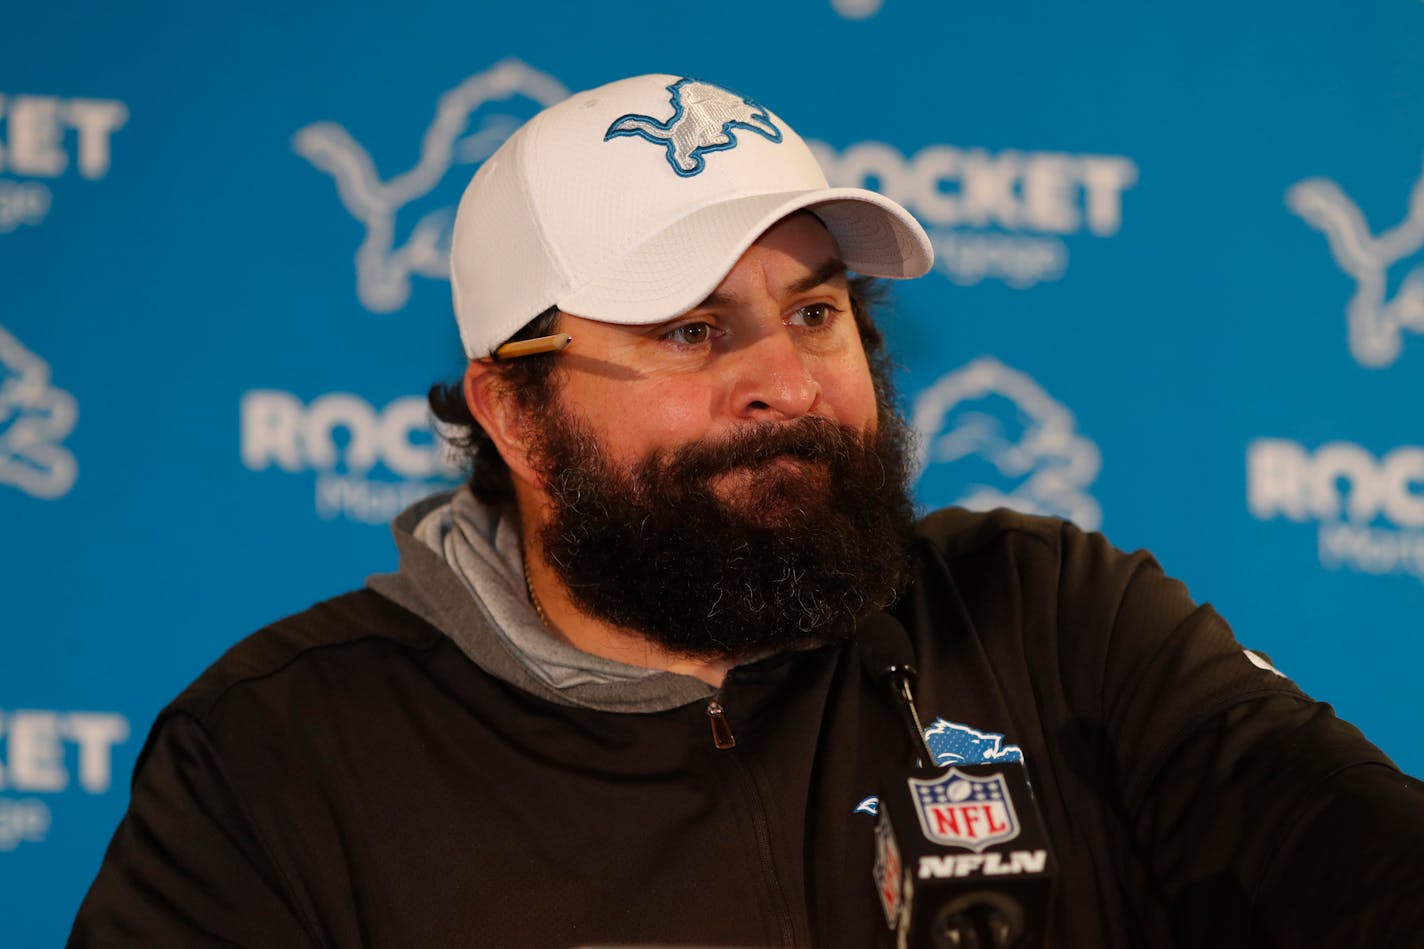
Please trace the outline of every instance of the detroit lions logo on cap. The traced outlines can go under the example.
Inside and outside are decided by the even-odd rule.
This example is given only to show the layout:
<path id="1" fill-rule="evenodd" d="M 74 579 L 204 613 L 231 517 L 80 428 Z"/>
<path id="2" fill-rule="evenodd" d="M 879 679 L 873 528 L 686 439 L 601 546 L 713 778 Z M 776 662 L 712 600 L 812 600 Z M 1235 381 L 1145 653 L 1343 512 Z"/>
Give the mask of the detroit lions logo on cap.
<path id="1" fill-rule="evenodd" d="M 780 143 L 783 138 L 781 130 L 771 119 L 767 110 L 757 103 L 711 84 L 689 78 L 683 78 L 668 86 L 673 113 L 669 119 L 660 120 L 648 115 L 630 114 L 620 117 L 609 126 L 604 141 L 623 136 L 637 136 L 665 147 L 668 164 L 680 177 L 693 177 L 705 169 L 705 154 L 735 148 L 738 143 L 735 129 L 753 132 L 774 143 Z"/>

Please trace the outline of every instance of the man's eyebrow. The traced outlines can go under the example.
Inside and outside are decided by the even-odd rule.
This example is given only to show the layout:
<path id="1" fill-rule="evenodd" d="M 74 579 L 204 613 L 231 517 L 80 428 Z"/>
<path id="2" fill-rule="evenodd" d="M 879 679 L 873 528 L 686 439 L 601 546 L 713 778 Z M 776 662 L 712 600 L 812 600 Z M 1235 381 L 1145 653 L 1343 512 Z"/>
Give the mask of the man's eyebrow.
<path id="1" fill-rule="evenodd" d="M 806 277 L 788 286 L 788 293 L 802 293 L 816 288 L 845 276 L 847 268 L 843 261 L 837 258 L 831 258 Z"/>
<path id="2" fill-rule="evenodd" d="M 830 258 L 805 277 L 792 283 L 786 288 L 786 292 L 792 294 L 803 293 L 832 282 L 848 273 L 844 262 L 837 258 Z M 734 304 L 735 300 L 727 294 L 715 290 L 701 301 L 694 309 L 712 308 Z"/>

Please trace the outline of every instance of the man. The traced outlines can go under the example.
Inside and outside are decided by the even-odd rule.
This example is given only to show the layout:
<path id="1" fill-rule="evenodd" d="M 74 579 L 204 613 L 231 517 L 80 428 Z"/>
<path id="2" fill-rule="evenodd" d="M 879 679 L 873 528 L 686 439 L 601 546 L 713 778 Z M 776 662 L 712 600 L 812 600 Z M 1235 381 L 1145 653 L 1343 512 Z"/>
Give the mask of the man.
<path id="1" fill-rule="evenodd" d="M 1052 946 L 1412 945 L 1421 925 L 1421 790 L 1355 731 L 1236 643 L 1225 624 L 1142 554 L 1126 555 L 1065 523 L 1002 512 L 940 511 L 913 525 L 905 492 L 904 444 L 863 276 L 918 277 L 931 264 L 928 240 L 907 212 L 873 192 L 828 188 L 809 151 L 783 120 L 754 101 L 695 80 L 646 75 L 585 92 L 539 114 L 483 165 L 461 203 L 451 251 L 455 310 L 470 366 L 460 385 L 433 389 L 432 402 L 474 464 L 470 487 L 421 503 L 395 521 L 401 571 L 270 627 L 234 648 L 160 715 L 137 768 L 131 806 L 74 926 L 73 945 L 411 946 L 648 944 L 870 946 L 894 943 L 871 882 L 874 821 L 868 799 L 915 755 L 892 695 L 864 672 L 856 625 L 886 610 L 905 628 L 920 671 L 917 693 L 939 760 L 1023 762 L 1060 868 L 1049 927 Z"/>

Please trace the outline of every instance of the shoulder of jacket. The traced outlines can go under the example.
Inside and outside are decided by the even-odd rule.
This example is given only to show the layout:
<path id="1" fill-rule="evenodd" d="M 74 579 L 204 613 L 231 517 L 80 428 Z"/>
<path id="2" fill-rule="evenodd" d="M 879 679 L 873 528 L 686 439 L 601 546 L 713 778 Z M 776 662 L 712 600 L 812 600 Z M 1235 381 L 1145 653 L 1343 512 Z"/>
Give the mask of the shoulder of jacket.
<path id="1" fill-rule="evenodd" d="M 983 513 L 957 508 L 947 508 L 930 513 L 916 525 L 917 538 L 944 561 L 989 556 L 1011 556 L 1061 575 L 1115 577 L 1126 583 L 1144 569 L 1161 571 L 1155 558 L 1146 550 L 1125 551 L 1115 547 L 1102 533 L 1085 531 L 1072 522 L 1061 518 L 1025 514 L 1004 507 Z"/>
<path id="2" fill-rule="evenodd" d="M 1005 508 L 981 512 L 952 507 L 933 511 L 916 524 L 916 535 L 928 542 L 947 557 L 970 556 L 990 548 L 1025 540 L 1042 545 L 1057 555 L 1061 550 L 1065 531 L 1078 531 L 1071 523 L 1059 518 L 1031 515 Z"/>
<path id="3" fill-rule="evenodd" d="M 231 692 L 293 671 L 321 665 L 336 665 L 353 660 L 353 653 L 425 651 L 445 638 L 424 620 L 370 589 L 359 589 L 316 604 L 310 608 L 277 621 L 241 640 L 207 669 L 170 703 L 161 716 L 180 711 L 200 720 Z"/>

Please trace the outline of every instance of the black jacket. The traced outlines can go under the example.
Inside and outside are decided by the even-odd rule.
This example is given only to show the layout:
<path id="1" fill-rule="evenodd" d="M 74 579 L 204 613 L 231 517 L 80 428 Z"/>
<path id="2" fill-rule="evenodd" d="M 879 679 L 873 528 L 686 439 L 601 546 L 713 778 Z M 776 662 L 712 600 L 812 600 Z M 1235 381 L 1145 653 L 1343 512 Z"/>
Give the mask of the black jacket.
<path id="1" fill-rule="evenodd" d="M 428 622 L 369 589 L 328 601 L 239 643 L 160 715 L 136 768 L 131 805 L 73 928 L 72 946 L 565 946 L 620 943 L 861 947 L 891 943 L 871 882 L 873 818 L 853 811 L 912 751 L 889 695 L 868 681 L 854 643 L 787 654 L 734 669 L 718 694 L 737 746 L 714 748 L 705 699 L 656 712 L 618 713 L 550 702 L 485 671 Z M 1349 725 L 1240 648 L 1225 623 L 1141 553 L 1126 555 L 1064 523 L 1012 514 L 942 511 L 921 524 L 913 583 L 893 611 L 910 632 L 921 672 L 916 693 L 922 714 L 1000 734 L 1022 751 L 1060 868 L 1053 917 L 1054 946 L 1410 946 L 1424 944 L 1424 791 Z"/>

